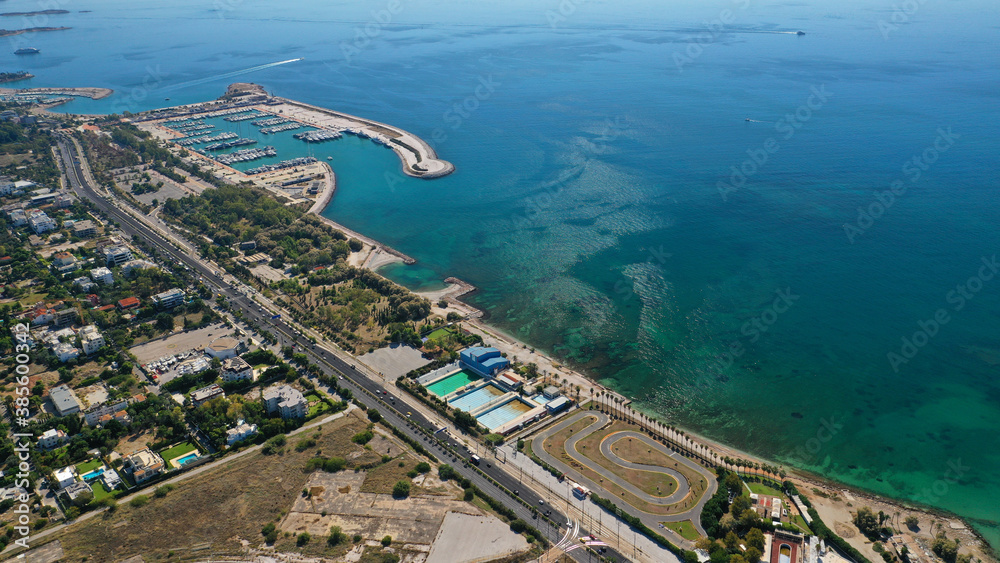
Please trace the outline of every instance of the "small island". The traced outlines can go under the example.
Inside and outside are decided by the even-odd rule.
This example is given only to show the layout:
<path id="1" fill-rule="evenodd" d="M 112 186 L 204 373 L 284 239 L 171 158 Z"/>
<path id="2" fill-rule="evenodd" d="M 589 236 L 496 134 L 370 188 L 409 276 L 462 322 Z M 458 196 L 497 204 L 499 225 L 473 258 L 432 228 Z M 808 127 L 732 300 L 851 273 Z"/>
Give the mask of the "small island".
<path id="1" fill-rule="evenodd" d="M 70 27 L 32 27 L 34 28 L 29 28 L 14 30 L 0 29 L 0 37 L 5 37 L 17 35 L 25 33 L 33 32 L 56 31 L 73 29 Z"/>
<path id="2" fill-rule="evenodd" d="M 0 16 L 12 17 L 15 16 L 26 16 L 47 15 L 51 15 L 64 14 L 71 13 L 67 10 L 57 9 L 49 9 L 47 10 L 38 11 L 22 12 L 14 12 L 0 13 Z"/>
<path id="3" fill-rule="evenodd" d="M 0 83 L 4 83 L 17 81 L 31 78 L 35 77 L 33 75 L 25 71 L 18 71 L 16 72 L 0 72 Z"/>

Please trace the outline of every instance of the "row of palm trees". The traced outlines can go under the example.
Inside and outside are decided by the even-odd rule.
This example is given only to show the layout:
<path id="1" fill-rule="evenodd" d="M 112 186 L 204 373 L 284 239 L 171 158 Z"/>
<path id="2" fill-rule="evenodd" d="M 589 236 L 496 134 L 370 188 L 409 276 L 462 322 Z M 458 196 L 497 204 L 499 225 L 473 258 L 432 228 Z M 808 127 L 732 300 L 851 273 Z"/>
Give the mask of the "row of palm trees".
<path id="1" fill-rule="evenodd" d="M 715 466 L 723 465 L 726 469 L 736 471 L 748 475 L 752 472 L 753 476 L 770 478 L 776 480 L 783 480 L 786 475 L 784 469 L 778 466 L 725 456 L 720 459 L 719 454 L 706 445 L 690 438 L 684 431 L 650 416 L 632 409 L 628 400 L 607 391 L 596 391 L 596 401 L 600 409 L 618 418 L 638 425 L 662 441 L 672 443 L 690 457 L 696 458 L 705 464 Z M 595 388 L 590 388 L 591 400 L 595 400 Z"/>

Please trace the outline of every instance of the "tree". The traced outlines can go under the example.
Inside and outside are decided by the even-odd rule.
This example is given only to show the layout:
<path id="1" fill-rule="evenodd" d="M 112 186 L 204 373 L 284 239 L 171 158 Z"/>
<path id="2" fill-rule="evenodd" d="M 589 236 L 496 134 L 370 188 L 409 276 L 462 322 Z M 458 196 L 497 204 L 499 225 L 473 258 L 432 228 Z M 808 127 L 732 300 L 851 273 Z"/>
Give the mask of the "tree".
<path id="1" fill-rule="evenodd" d="M 762 552 L 765 546 L 765 539 L 762 531 L 757 528 L 752 528 L 747 533 L 745 538 L 748 548 L 751 547 L 758 549 Z"/>
<path id="2" fill-rule="evenodd" d="M 381 539 L 381 543 L 383 547 L 387 547 L 391 545 L 392 541 L 392 537 L 388 535 L 386 535 Z"/>
<path id="3" fill-rule="evenodd" d="M 393 488 L 393 497 L 402 499 L 408 497 L 410 492 L 410 481 L 399 480 L 401 481 L 396 482 Z"/>
<path id="4" fill-rule="evenodd" d="M 311 535 L 307 532 L 301 532 L 297 537 L 296 541 L 296 545 L 300 547 L 306 545 L 311 539 Z"/>
<path id="5" fill-rule="evenodd" d="M 954 563 L 958 555 L 958 545 L 957 541 L 948 540 L 943 531 L 937 535 L 937 537 L 933 540 L 932 547 L 932 551 L 947 563 Z"/>
<path id="6" fill-rule="evenodd" d="M 879 536 L 880 524 L 878 517 L 869 507 L 865 506 L 858 509 L 853 519 L 854 523 L 863 534 L 871 540 Z"/>
<path id="7" fill-rule="evenodd" d="M 736 473 L 730 473 L 726 475 L 724 482 L 726 488 L 730 494 L 739 495 L 742 491 L 742 482 Z"/>
<path id="8" fill-rule="evenodd" d="M 748 547 L 744 555 L 745 559 L 750 563 L 756 563 L 760 561 L 763 554 L 761 550 L 755 547 Z"/>
<path id="9" fill-rule="evenodd" d="M 734 531 L 729 531 L 724 538 L 723 542 L 726 548 L 731 554 L 739 552 L 739 538 Z"/>
<path id="10" fill-rule="evenodd" d="M 749 498 L 745 496 L 739 495 L 732 502 L 730 511 L 735 515 L 741 515 L 747 510 L 751 508 L 751 502 Z"/>
<path id="11" fill-rule="evenodd" d="M 904 522 L 907 527 L 916 532 L 919 528 L 919 520 L 916 516 L 910 515 L 905 518 Z"/>

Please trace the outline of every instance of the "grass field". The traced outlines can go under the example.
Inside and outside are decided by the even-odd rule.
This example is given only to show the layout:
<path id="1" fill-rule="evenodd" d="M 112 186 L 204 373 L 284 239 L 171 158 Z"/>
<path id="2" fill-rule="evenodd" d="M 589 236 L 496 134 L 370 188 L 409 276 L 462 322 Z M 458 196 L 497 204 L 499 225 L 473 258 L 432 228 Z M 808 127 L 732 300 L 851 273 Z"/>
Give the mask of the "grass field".
<path id="1" fill-rule="evenodd" d="M 160 455 L 166 464 L 167 463 L 176 458 L 198 450 L 197 448 L 192 442 L 183 442 L 160 452 Z"/>
<path id="2" fill-rule="evenodd" d="M 432 340 L 440 338 L 449 335 L 455 335 L 455 332 L 450 329 L 446 327 L 442 327 L 435 330 L 430 333 L 427 338 Z"/>
<path id="3" fill-rule="evenodd" d="M 661 467 L 673 467 L 676 460 L 671 458 L 660 451 L 652 448 L 647 444 L 642 441 L 637 440 L 621 439 L 614 443 L 613 449 L 614 453 L 623 459 L 634 463 L 658 466 Z"/>
<path id="4" fill-rule="evenodd" d="M 240 539 L 262 542 L 261 529 L 266 523 L 275 521 L 290 508 L 295 498 L 300 495 L 309 477 L 302 469 L 319 448 L 327 456 L 340 456 L 349 460 L 349 467 L 377 461 L 381 456 L 350 442 L 350 437 L 366 427 L 367 421 L 351 414 L 323 426 L 316 447 L 300 453 L 287 446 L 281 454 L 265 456 L 259 450 L 222 464 L 194 477 L 176 483 L 176 489 L 163 498 L 151 498 L 146 506 L 135 508 L 123 502 L 114 513 L 97 515 L 51 537 L 60 540 L 65 553 L 64 561 L 119 561 L 140 553 L 147 562 L 165 560 L 183 561 L 229 555 L 236 556 L 245 555 Z M 291 551 L 302 551 L 317 555 L 328 553 L 325 538 L 316 538 L 301 550 L 291 542 Z M 167 559 L 170 551 L 176 552 L 172 559 Z"/>
<path id="5" fill-rule="evenodd" d="M 304 396 L 308 402 L 307 420 L 329 411 L 333 409 L 329 406 L 326 402 L 322 401 L 320 396 L 314 391 L 304 394 Z"/>
<path id="6" fill-rule="evenodd" d="M 664 473 L 625 468 L 607 459 L 599 450 L 601 442 L 609 433 L 598 431 L 577 443 L 578 452 L 598 463 L 616 475 L 627 481 L 646 493 L 655 497 L 666 497 L 677 490 L 678 482 L 672 477 Z M 638 451 L 642 443 L 638 440 L 622 439 L 615 445 L 623 445 L 631 443 L 632 450 Z M 650 464 L 674 468 L 679 464 L 673 460 L 669 460 L 669 464 Z"/>
<path id="7" fill-rule="evenodd" d="M 682 537 L 693 542 L 699 539 L 700 535 L 696 530 L 693 524 L 690 520 L 685 520 L 678 522 L 663 522 L 663 525 L 667 528 L 677 533 Z"/>
<path id="8" fill-rule="evenodd" d="M 752 493 L 761 494 L 778 497 L 787 500 L 784 494 L 779 490 L 764 484 L 753 482 L 749 482 L 747 485 Z"/>
<path id="9" fill-rule="evenodd" d="M 99 459 L 94 459 L 81 463 L 76 466 L 76 469 L 79 475 L 83 475 L 103 465 L 103 462 Z"/>

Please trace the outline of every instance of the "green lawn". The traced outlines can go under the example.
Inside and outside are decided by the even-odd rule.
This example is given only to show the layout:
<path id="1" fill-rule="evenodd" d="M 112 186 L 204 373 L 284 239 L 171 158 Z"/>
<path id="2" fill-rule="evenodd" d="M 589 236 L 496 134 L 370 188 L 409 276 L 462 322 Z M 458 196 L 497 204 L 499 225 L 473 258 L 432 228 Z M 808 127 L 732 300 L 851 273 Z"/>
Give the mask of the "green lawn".
<path id="1" fill-rule="evenodd" d="M 752 493 L 762 494 L 781 498 L 785 499 L 785 495 L 779 490 L 764 484 L 752 482 L 747 483 Z"/>
<path id="2" fill-rule="evenodd" d="M 169 464 L 170 460 L 171 460 L 189 453 L 197 451 L 197 447 L 192 442 L 183 442 L 160 452 L 160 455 L 165 463 Z"/>
<path id="3" fill-rule="evenodd" d="M 677 533 L 682 537 L 690 541 L 697 541 L 701 537 L 690 520 L 686 520 L 679 522 L 664 522 L 663 525 L 667 528 Z"/>
<path id="4" fill-rule="evenodd" d="M 331 407 L 326 402 L 322 401 L 320 396 L 314 390 L 304 395 L 308 402 L 307 420 L 331 410 Z"/>
<path id="5" fill-rule="evenodd" d="M 454 335 L 455 333 L 447 327 L 442 327 L 431 332 L 427 337 L 429 339 L 437 339 L 449 335 Z"/>
<path id="6" fill-rule="evenodd" d="M 105 488 L 104 483 L 100 481 L 96 481 L 90 485 L 94 494 L 94 500 L 99 501 L 106 497 L 111 496 L 112 493 Z"/>
<path id="7" fill-rule="evenodd" d="M 103 462 L 99 459 L 93 459 L 76 465 L 76 469 L 79 475 L 83 475 L 103 465 Z"/>

